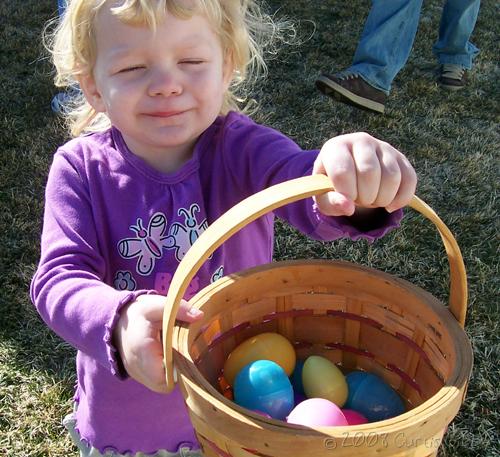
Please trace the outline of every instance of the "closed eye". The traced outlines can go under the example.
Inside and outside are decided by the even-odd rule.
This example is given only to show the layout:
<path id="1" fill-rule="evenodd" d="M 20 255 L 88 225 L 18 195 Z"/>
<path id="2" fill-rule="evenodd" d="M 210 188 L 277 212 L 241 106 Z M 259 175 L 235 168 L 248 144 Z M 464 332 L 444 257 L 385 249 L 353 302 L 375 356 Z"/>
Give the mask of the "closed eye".
<path id="1" fill-rule="evenodd" d="M 125 73 L 132 72 L 138 70 L 145 69 L 145 66 L 141 65 L 135 65 L 137 66 L 132 66 L 124 68 L 119 70 L 118 73 Z"/>
<path id="2" fill-rule="evenodd" d="M 182 64 L 199 65 L 204 63 L 206 61 L 199 59 L 192 59 L 188 60 L 183 60 L 179 62 Z"/>

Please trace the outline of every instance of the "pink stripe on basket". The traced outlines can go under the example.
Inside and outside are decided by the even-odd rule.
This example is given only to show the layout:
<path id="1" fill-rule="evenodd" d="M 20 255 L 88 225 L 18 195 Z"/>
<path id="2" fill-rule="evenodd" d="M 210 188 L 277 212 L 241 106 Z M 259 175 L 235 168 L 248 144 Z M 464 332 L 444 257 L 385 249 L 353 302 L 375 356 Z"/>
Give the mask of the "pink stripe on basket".
<path id="1" fill-rule="evenodd" d="M 381 329 L 383 326 L 382 324 L 372 319 L 352 313 L 346 312 L 339 310 L 327 310 L 327 315 L 332 316 L 340 317 L 346 319 L 355 320 L 368 325 Z"/>
<path id="2" fill-rule="evenodd" d="M 280 318 L 303 316 L 313 315 L 313 309 L 301 309 L 297 310 L 293 309 L 292 310 L 279 312 L 274 312 L 266 315 L 262 317 L 262 322 L 264 323 Z"/>
<path id="3" fill-rule="evenodd" d="M 219 448 L 215 443 L 209 440 L 205 437 L 204 437 L 207 443 L 212 449 L 213 451 L 217 453 L 218 456 L 223 457 L 232 457 L 231 454 L 228 453 Z"/>
<path id="4" fill-rule="evenodd" d="M 428 356 L 424 350 L 414 341 L 410 338 L 398 332 L 396 332 L 396 337 L 411 346 L 413 350 L 420 354 L 423 359 L 429 364 L 431 364 L 431 362 Z"/>
<path id="5" fill-rule="evenodd" d="M 226 339 L 232 336 L 249 327 L 250 326 L 250 322 L 246 321 L 234 327 L 223 333 L 220 333 L 215 336 L 208 347 L 209 352 L 214 346 L 215 346 Z"/>
<path id="6" fill-rule="evenodd" d="M 327 343 L 323 346 L 328 349 L 339 349 L 343 351 L 354 353 L 363 356 L 373 359 L 376 358 L 374 354 L 365 349 L 361 349 L 341 343 Z"/>
<path id="7" fill-rule="evenodd" d="M 401 377 L 402 381 L 411 386 L 422 396 L 422 392 L 420 386 L 410 376 L 390 362 L 389 364 L 387 364 L 386 368 L 394 372 Z"/>
<path id="8" fill-rule="evenodd" d="M 296 350 L 305 348 L 309 348 L 313 346 L 313 343 L 305 341 L 295 341 L 294 340 L 293 345 Z"/>
<path id="9" fill-rule="evenodd" d="M 259 457 L 273 457 L 266 454 L 263 454 L 255 450 L 250 449 L 246 448 L 241 448 L 245 451 L 251 454 L 255 455 Z"/>

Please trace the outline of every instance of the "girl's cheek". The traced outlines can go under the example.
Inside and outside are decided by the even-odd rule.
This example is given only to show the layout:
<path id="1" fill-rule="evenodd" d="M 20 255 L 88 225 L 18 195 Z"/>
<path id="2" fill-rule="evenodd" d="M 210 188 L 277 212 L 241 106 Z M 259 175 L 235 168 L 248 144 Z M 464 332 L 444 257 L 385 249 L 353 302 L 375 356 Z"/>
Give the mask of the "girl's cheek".
<path id="1" fill-rule="evenodd" d="M 198 82 L 203 81 L 207 84 L 213 84 L 219 82 L 217 81 L 222 81 L 223 77 L 222 67 L 219 72 L 219 70 L 210 66 L 196 71 L 189 72 L 187 76 L 190 80 Z"/>
<path id="2" fill-rule="evenodd" d="M 202 82 L 206 83 L 208 81 L 207 72 L 205 71 L 191 71 L 189 72 L 185 72 L 183 75 L 183 79 L 186 83 L 191 85 L 194 84 L 198 84 Z"/>

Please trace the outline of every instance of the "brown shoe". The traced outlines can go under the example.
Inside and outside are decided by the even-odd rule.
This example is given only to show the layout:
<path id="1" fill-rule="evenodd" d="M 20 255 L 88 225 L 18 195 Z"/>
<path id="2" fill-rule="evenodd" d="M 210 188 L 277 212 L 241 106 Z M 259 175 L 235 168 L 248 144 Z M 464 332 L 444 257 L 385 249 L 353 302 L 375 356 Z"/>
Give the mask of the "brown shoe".
<path id="1" fill-rule="evenodd" d="M 451 64 L 443 64 L 440 70 L 440 74 L 438 78 L 438 81 L 442 88 L 453 91 L 463 89 L 466 85 L 467 80 L 466 75 L 466 69 L 459 65 Z"/>
<path id="2" fill-rule="evenodd" d="M 366 82 L 360 76 L 352 74 L 340 75 L 321 74 L 316 83 L 316 87 L 324 94 L 332 97 L 341 102 L 349 104 L 356 107 L 380 113 L 384 113 L 385 108 L 384 106 L 387 96 L 383 91 L 376 89 Z"/>

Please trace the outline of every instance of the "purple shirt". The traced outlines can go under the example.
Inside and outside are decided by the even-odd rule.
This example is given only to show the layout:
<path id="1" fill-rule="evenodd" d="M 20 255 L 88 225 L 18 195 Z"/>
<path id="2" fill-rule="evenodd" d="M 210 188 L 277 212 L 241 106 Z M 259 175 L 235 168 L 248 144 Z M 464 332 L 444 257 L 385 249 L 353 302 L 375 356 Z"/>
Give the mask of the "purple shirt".
<path id="1" fill-rule="evenodd" d="M 31 287 L 32 299 L 44 321 L 60 336 L 77 349 L 77 386 L 75 395 L 77 428 L 82 439 L 103 452 L 109 448 L 122 453 L 142 451 L 149 454 L 164 448 L 172 452 L 189 442 L 196 448 L 196 439 L 179 389 L 168 395 L 155 393 L 135 381 L 120 374 L 111 337 L 122 306 L 132 301 L 140 294 L 153 290 L 166 296 L 173 273 L 187 250 L 206 227 L 232 206 L 244 198 L 276 183 L 310 174 L 318 151 L 302 151 L 292 140 L 270 128 L 258 125 L 241 114 L 231 113 L 218 119 L 198 139 L 192 158 L 173 174 L 158 172 L 129 151 L 119 131 L 115 129 L 76 138 L 60 148 L 55 155 L 47 183 L 41 259 Z M 402 212 L 383 216 L 370 231 L 362 233 L 349 224 L 349 218 L 328 218 L 318 213 L 310 198 L 279 209 L 255 221 L 224 243 L 202 267 L 190 285 L 187 298 L 222 276 L 272 260 L 274 215 L 279 216 L 312 238 L 330 240 L 345 236 L 355 239 L 362 237 L 372 240 L 396 225 Z"/>

